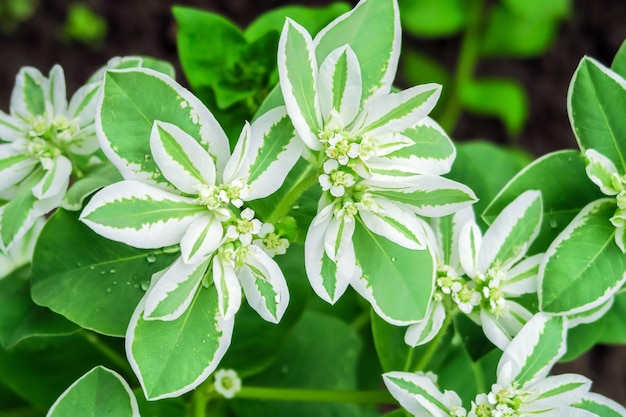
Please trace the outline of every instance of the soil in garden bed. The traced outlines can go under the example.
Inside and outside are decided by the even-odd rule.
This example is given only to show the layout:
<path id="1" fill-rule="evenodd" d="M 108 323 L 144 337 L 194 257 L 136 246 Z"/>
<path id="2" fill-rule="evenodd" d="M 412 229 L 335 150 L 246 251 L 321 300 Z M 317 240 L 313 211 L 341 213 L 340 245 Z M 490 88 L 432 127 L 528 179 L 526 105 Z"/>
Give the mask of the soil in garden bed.
<path id="1" fill-rule="evenodd" d="M 55 62 L 61 64 L 65 71 L 70 94 L 83 83 L 89 75 L 113 56 L 136 54 L 152 56 L 175 63 L 180 82 L 183 74 L 176 60 L 176 28 L 169 9 L 173 4 L 189 5 L 221 13 L 244 27 L 266 10 L 287 4 L 326 5 L 330 2 L 322 0 L 219 0 L 145 1 L 93 0 L 86 2 L 99 15 L 106 19 L 108 26 L 107 38 L 99 45 L 86 46 L 79 43 L 61 40 L 61 34 L 70 0 L 40 0 L 37 10 L 31 19 L 22 23 L 11 33 L 0 33 L 0 109 L 7 111 L 15 75 L 21 66 L 28 65 L 36 67 L 46 73 Z M 529 120 L 523 132 L 516 138 L 508 137 L 499 121 L 464 114 L 452 136 L 459 141 L 477 138 L 488 139 L 501 144 L 515 144 L 538 156 L 554 150 L 577 147 L 569 125 L 566 110 L 567 88 L 573 72 L 582 56 L 589 55 L 608 65 L 626 36 L 626 3 L 622 0 L 574 0 L 573 16 L 560 27 L 558 38 L 550 50 L 540 58 L 524 59 L 493 59 L 482 62 L 476 72 L 482 76 L 490 75 L 514 78 L 523 83 L 530 97 L 530 111 Z M 594 381 L 593 390 L 607 395 L 626 405 L 626 347 L 599 346 L 573 363 L 558 365 L 556 372 L 577 372 L 588 376 Z M 404 42 L 453 67 L 459 47 L 459 40 L 455 38 L 432 41 L 405 38 Z"/>

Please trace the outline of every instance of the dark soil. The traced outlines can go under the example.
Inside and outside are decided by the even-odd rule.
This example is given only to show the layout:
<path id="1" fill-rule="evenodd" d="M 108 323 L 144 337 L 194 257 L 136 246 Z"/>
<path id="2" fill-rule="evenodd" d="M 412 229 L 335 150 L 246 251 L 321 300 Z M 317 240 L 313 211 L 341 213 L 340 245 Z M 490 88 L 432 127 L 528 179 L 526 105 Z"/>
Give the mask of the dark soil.
<path id="1" fill-rule="evenodd" d="M 108 34 L 102 45 L 93 47 L 58 40 L 70 0 L 41 0 L 36 14 L 10 35 L 0 35 L 0 109 L 7 111 L 15 75 L 21 66 L 28 65 L 36 67 L 45 73 L 57 62 L 64 68 L 70 94 L 83 83 L 89 75 L 113 56 L 137 54 L 156 57 L 176 64 L 176 28 L 169 9 L 172 4 L 189 5 L 221 13 L 242 26 L 246 26 L 257 16 L 269 9 L 287 4 L 325 5 L 330 2 L 322 0 L 219 0 L 143 1 L 91 0 L 86 2 L 108 22 Z M 622 0 L 574 0 L 573 16 L 560 27 L 558 38 L 552 48 L 542 57 L 530 59 L 494 59 L 482 62 L 477 71 L 481 75 L 493 75 L 515 78 L 524 84 L 530 97 L 530 117 L 524 130 L 516 139 L 508 138 L 499 121 L 463 115 L 453 137 L 458 140 L 484 138 L 500 143 L 515 143 L 537 156 L 559 149 L 577 147 L 569 125 L 566 110 L 566 97 L 569 81 L 580 59 L 586 54 L 608 65 L 626 37 L 626 3 Z M 601 346 L 573 363 L 558 366 L 557 372 L 575 372 L 587 375 L 594 380 L 594 391 L 603 393 L 626 405 L 626 347 L 609 347 Z M 459 43 L 459 39 L 452 38 L 434 43 L 405 39 L 417 48 L 423 48 L 436 58 L 453 66 Z M 182 72 L 178 66 L 179 79 L 182 80 Z"/>

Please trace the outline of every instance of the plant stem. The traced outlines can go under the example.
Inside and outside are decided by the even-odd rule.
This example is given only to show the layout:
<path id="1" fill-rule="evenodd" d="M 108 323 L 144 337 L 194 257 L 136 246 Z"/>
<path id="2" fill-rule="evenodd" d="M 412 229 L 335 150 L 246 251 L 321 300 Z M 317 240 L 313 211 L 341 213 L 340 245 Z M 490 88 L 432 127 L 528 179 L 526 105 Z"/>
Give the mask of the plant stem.
<path id="1" fill-rule="evenodd" d="M 317 169 L 311 164 L 298 178 L 299 182 L 289 192 L 276 207 L 266 221 L 268 223 L 275 223 L 290 212 L 293 206 L 303 193 L 318 181 Z"/>
<path id="2" fill-rule="evenodd" d="M 134 373 L 130 366 L 125 358 L 116 351 L 106 344 L 102 342 L 98 336 L 93 332 L 83 329 L 79 332 L 83 338 L 93 346 L 118 367 L 118 369 L 125 372 L 129 376 L 134 376 Z"/>
<path id="3" fill-rule="evenodd" d="M 353 391 L 331 390 L 302 389 L 288 388 L 276 388 L 245 386 L 236 394 L 236 398 L 239 398 L 291 401 L 318 402 L 356 403 L 363 404 L 397 404 L 397 401 L 386 391 L 381 390 L 373 391 Z"/>
<path id="4" fill-rule="evenodd" d="M 191 400 L 191 406 L 188 413 L 189 417 L 206 417 L 206 409 L 209 401 L 209 397 L 204 389 L 196 389 L 193 393 Z"/>
<path id="5" fill-rule="evenodd" d="M 441 343 L 447 332 L 447 330 L 451 323 L 455 315 L 447 311 L 446 317 L 439 332 L 438 333 L 428 346 L 427 350 L 423 354 L 413 370 L 413 372 L 424 371 L 434 355 L 437 351 Z M 413 350 L 412 348 L 409 356 Z"/>
<path id="6" fill-rule="evenodd" d="M 468 12 L 468 21 L 462 42 L 458 61 L 449 99 L 439 119 L 439 123 L 445 131 L 452 132 L 457 124 L 462 110 L 460 95 L 462 85 L 472 79 L 475 67 L 478 61 L 484 10 L 484 0 L 471 0 Z"/>

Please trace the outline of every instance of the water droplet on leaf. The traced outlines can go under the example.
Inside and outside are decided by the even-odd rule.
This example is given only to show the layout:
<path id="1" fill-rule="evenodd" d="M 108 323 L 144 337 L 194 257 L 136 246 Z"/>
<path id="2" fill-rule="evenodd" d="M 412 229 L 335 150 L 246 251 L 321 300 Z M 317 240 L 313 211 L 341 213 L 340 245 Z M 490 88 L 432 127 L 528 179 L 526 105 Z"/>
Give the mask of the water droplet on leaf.
<path id="1" fill-rule="evenodd" d="M 156 255 L 152 253 L 151 253 L 146 256 L 146 259 L 148 263 L 152 263 L 156 262 Z"/>
<path id="2" fill-rule="evenodd" d="M 553 229 L 557 228 L 558 227 L 558 223 L 555 219 L 549 221 L 549 227 Z"/>
<path id="3" fill-rule="evenodd" d="M 107 293 L 111 293 L 112 289 L 109 287 L 107 287 L 106 290 Z"/>
<path id="4" fill-rule="evenodd" d="M 149 281 L 142 281 L 140 285 L 141 285 L 141 289 L 145 291 L 147 291 L 149 287 L 150 283 Z"/>

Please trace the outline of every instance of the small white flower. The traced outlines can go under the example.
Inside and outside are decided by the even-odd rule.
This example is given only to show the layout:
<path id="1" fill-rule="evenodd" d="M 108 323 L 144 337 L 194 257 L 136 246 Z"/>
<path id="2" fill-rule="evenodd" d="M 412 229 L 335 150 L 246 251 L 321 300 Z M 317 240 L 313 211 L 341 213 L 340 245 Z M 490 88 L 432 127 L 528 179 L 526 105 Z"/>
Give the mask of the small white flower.
<path id="1" fill-rule="evenodd" d="M 241 389 L 242 383 L 236 371 L 229 369 L 221 369 L 216 372 L 214 376 L 215 380 L 214 384 L 215 390 L 219 393 L 224 397 L 230 399 L 234 397 Z"/>
<path id="2" fill-rule="evenodd" d="M 355 183 L 355 179 L 353 175 L 339 168 L 339 162 L 333 158 L 325 162 L 323 166 L 325 173 L 319 176 L 319 181 L 323 191 L 330 190 L 331 195 L 335 197 L 343 197 L 347 188 L 352 187 Z"/>

